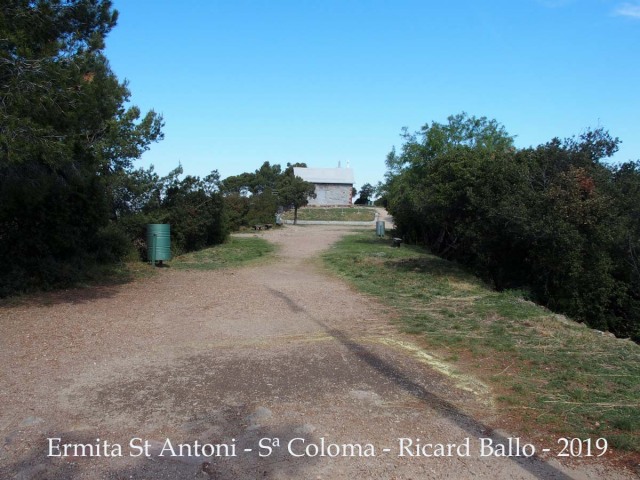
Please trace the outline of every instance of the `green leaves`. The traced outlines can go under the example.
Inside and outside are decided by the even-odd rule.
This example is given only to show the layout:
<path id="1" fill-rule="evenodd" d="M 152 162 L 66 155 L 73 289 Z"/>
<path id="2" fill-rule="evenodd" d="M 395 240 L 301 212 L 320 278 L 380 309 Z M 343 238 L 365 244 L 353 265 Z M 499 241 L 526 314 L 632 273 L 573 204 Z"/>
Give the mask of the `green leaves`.
<path id="1" fill-rule="evenodd" d="M 291 174 L 292 175 L 284 175 L 278 185 L 278 197 L 282 206 L 294 208 L 294 224 L 297 223 L 297 210 L 302 207 L 308 204 L 308 198 L 316 198 L 315 189 L 315 185 Z"/>
<path id="2" fill-rule="evenodd" d="M 225 196 L 226 202 L 230 207 L 231 222 L 234 228 L 259 223 L 272 223 L 279 206 L 287 208 L 294 207 L 297 216 L 297 209 L 308 204 L 308 197 L 315 198 L 315 187 L 312 183 L 306 182 L 293 174 L 293 167 L 307 167 L 304 163 L 288 164 L 284 172 L 279 164 L 272 165 L 268 162 L 264 162 L 262 166 L 253 173 L 246 172 L 236 176 L 228 177 L 221 182 L 221 190 Z"/>
<path id="3" fill-rule="evenodd" d="M 145 183 L 156 181 L 151 172 L 133 171 L 133 162 L 155 141 L 162 139 L 162 118 L 153 112 L 142 115 L 137 107 L 125 107 L 130 95 L 125 83 L 120 83 L 102 52 L 105 37 L 115 25 L 117 16 L 109 0 L 5 0 L 0 5 L 0 162 L 0 251 L 4 256 L 1 261 L 7 267 L 0 276 L 0 294 L 35 287 L 48 287 L 72 282 L 81 277 L 93 262 L 121 258 L 129 246 L 122 244 L 124 236 L 109 224 L 126 212 L 140 207 Z"/>
<path id="4" fill-rule="evenodd" d="M 362 205 L 367 204 L 376 191 L 375 187 L 368 183 L 365 183 L 361 188 L 359 193 L 359 197 L 354 203 L 358 205 Z"/>
<path id="5" fill-rule="evenodd" d="M 100 49 L 103 45 L 102 40 L 115 24 L 116 13 L 111 11 L 110 1 L 84 0 L 64 2 L 55 0 L 35 2 L 9 0 L 0 7 L 0 91 L 4 100 L 0 105 L 0 164 L 25 162 L 37 158 L 54 167 L 69 162 L 74 149 L 85 148 L 101 134 L 104 123 L 117 113 L 119 106 L 129 97 L 126 88 L 118 83 Z"/>
<path id="6" fill-rule="evenodd" d="M 406 239 L 426 243 L 434 253 L 466 265 L 499 289 L 528 288 L 539 302 L 598 328 L 640 339 L 640 319 L 637 315 L 640 299 L 637 238 L 640 233 L 640 196 L 640 176 L 635 163 L 612 168 L 599 162 L 616 151 L 619 140 L 601 129 L 586 132 L 579 137 L 563 140 L 555 139 L 534 149 L 515 150 L 511 138 L 496 121 L 460 115 L 450 117 L 445 125 L 433 122 L 416 135 L 403 134 L 407 140 L 399 156 L 393 151 L 388 158 L 389 171 L 386 189 L 389 207 L 399 231 Z"/>

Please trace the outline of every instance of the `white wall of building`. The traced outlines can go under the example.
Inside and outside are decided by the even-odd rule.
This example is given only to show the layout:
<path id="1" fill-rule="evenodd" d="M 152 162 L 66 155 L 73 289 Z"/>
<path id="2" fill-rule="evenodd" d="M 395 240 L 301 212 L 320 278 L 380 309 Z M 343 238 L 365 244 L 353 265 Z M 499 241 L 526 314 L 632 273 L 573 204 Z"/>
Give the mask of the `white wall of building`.
<path id="1" fill-rule="evenodd" d="M 340 205 L 351 205 L 351 185 L 339 184 L 316 184 L 316 190 L 315 188 L 316 198 L 314 199 L 309 199 L 309 206 L 315 206 Z"/>

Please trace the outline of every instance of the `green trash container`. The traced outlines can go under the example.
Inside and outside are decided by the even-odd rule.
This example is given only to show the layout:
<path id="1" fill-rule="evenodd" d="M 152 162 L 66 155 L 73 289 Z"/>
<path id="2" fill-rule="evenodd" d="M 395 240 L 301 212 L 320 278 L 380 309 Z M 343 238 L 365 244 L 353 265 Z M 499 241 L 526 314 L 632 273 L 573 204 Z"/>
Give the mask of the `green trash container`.
<path id="1" fill-rule="evenodd" d="M 147 243 L 148 261 L 155 265 L 158 261 L 161 265 L 163 261 L 171 259 L 170 224 L 147 224 Z"/>

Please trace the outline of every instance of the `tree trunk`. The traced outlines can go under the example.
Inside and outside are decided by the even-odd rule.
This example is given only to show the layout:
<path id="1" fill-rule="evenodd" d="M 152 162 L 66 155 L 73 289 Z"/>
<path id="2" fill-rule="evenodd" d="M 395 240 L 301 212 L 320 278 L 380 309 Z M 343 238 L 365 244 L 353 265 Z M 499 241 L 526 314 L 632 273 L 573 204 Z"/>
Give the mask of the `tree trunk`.
<path id="1" fill-rule="evenodd" d="M 294 223 L 292 224 L 297 225 L 297 209 L 298 211 L 297 207 L 294 207 Z"/>

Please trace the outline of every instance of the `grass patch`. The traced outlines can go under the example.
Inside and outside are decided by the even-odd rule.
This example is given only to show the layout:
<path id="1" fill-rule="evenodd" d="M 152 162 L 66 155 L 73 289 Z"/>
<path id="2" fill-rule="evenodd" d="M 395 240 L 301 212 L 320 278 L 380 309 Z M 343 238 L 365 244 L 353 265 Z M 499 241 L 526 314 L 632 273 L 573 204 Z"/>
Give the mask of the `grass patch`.
<path id="1" fill-rule="evenodd" d="M 275 250 L 275 246 L 261 238 L 248 237 L 248 238 L 232 236 L 223 244 L 197 251 L 188 253 L 175 258 L 169 263 L 172 268 L 181 269 L 215 270 L 216 269 L 241 266 L 268 258 Z"/>
<path id="2" fill-rule="evenodd" d="M 640 452 L 640 346 L 632 342 L 613 338 L 566 319 L 521 298 L 517 292 L 496 292 L 454 264 L 429 254 L 417 247 L 390 248 L 389 239 L 378 239 L 371 232 L 347 236 L 323 255 L 323 260 L 329 268 L 364 292 L 380 298 L 383 303 L 394 308 L 401 316 L 401 325 L 405 331 L 421 335 L 427 345 L 443 358 L 457 359 L 457 367 L 471 370 L 494 389 L 498 405 L 517 421 L 517 428 L 550 436 L 549 441 L 560 436 L 606 438 L 611 446 L 627 451 Z"/>
<path id="3" fill-rule="evenodd" d="M 307 207 L 298 210 L 298 220 L 319 221 L 371 221 L 375 220 L 375 209 L 362 207 L 333 207 L 329 208 L 319 207 Z M 293 209 L 283 214 L 283 218 L 287 220 L 293 220 L 294 216 Z"/>

